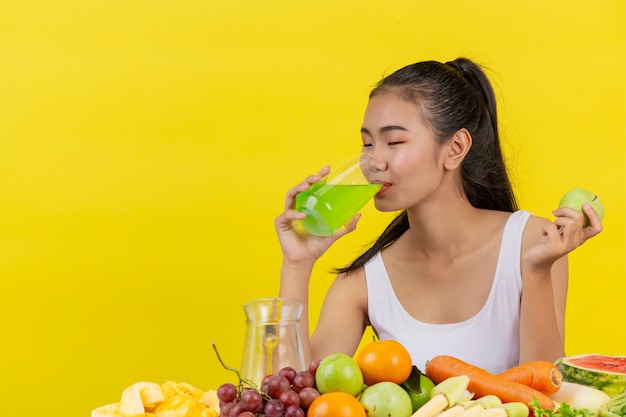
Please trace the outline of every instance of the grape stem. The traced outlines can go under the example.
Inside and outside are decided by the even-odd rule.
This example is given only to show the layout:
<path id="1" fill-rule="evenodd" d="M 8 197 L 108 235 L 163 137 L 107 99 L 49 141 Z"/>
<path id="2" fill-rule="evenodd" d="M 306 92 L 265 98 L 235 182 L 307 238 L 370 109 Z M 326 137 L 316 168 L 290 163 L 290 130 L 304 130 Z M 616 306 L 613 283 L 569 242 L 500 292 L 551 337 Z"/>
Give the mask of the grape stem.
<path id="1" fill-rule="evenodd" d="M 258 391 L 258 389 L 255 383 L 243 377 L 242 376 L 238 369 L 226 365 L 222 359 L 214 342 L 212 342 L 212 346 L 221 365 L 227 370 L 234 372 L 237 376 L 239 380 L 239 391 L 244 384 L 245 384 L 253 388 Z"/>

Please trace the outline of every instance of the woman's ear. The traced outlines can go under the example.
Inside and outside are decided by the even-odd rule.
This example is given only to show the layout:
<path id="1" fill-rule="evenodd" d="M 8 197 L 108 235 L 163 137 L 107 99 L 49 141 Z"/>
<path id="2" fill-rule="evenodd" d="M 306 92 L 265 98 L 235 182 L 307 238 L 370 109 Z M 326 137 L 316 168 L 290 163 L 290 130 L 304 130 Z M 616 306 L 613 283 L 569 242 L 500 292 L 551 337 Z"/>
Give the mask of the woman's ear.
<path id="1" fill-rule="evenodd" d="M 472 138 L 468 130 L 463 128 L 456 132 L 447 144 L 447 154 L 444 163 L 444 167 L 449 170 L 453 170 L 459 167 L 472 145 Z"/>

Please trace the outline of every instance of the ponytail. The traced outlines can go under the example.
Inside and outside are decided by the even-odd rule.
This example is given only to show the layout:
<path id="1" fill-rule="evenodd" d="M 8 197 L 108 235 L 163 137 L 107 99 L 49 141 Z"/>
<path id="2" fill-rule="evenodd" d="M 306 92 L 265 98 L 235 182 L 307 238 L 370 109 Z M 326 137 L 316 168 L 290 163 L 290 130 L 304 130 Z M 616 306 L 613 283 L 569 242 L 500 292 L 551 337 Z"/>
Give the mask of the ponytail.
<path id="1" fill-rule="evenodd" d="M 473 62 L 465 58 L 458 58 L 453 61 L 447 62 L 446 66 L 453 68 L 458 74 L 474 91 L 479 100 L 476 110 L 476 119 L 473 128 L 466 126 L 473 138 L 472 148 L 464 160 L 462 166 L 462 175 L 464 190 L 469 201 L 474 207 L 512 212 L 518 209 L 516 201 L 508 175 L 501 148 L 498 129 L 495 93 L 483 70 Z"/>

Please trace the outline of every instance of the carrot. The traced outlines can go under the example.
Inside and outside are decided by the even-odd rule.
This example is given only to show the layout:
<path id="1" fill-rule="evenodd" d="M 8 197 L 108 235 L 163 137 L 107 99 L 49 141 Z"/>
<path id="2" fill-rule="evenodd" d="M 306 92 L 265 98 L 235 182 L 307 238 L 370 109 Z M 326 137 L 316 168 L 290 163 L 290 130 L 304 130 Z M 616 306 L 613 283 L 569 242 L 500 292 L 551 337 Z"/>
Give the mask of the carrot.
<path id="1" fill-rule="evenodd" d="M 523 402 L 532 410 L 531 401 L 536 398 L 541 408 L 554 410 L 556 408 L 554 401 L 544 394 L 537 390 L 517 382 L 507 380 L 496 375 L 492 374 L 481 368 L 470 364 L 452 356 L 441 355 L 432 358 L 426 365 L 425 370 L 425 375 L 437 384 L 446 379 L 454 376 L 465 375 L 470 379 L 470 381 L 467 389 L 473 393 L 478 398 L 488 395 L 495 395 L 503 402 Z"/>
<path id="2" fill-rule="evenodd" d="M 498 376 L 507 380 L 517 382 L 531 387 L 539 391 L 548 396 L 550 396 L 558 391 L 561 385 L 562 379 L 562 375 L 557 366 L 550 362 L 546 361 L 531 361 L 511 368 L 498 374 Z"/>

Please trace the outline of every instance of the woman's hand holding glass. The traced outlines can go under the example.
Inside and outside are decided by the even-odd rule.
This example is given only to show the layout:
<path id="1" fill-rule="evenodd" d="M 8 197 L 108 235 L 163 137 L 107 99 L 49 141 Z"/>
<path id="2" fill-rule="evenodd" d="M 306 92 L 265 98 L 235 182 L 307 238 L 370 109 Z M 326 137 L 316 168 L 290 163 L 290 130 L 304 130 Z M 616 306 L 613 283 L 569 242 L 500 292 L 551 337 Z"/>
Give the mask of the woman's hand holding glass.
<path id="1" fill-rule="evenodd" d="M 343 228 L 328 236 L 319 236 L 304 232 L 298 222 L 305 218 L 306 214 L 296 210 L 296 199 L 299 194 L 310 189 L 312 185 L 321 182 L 330 172 L 330 167 L 326 166 L 316 174 L 307 177 L 302 182 L 288 190 L 285 202 L 284 210 L 275 220 L 275 227 L 283 254 L 284 261 L 291 263 L 308 263 L 312 264 L 339 238 L 355 230 L 360 214 L 355 215 Z"/>
<path id="2" fill-rule="evenodd" d="M 331 171 L 328 165 L 315 175 L 310 176 L 288 191 L 285 204 L 285 211 L 274 221 L 286 262 L 314 261 L 326 251 L 334 241 L 355 229 L 359 217 L 358 212 L 381 188 L 380 184 L 369 183 L 366 173 L 371 169 L 372 156 L 365 152 L 361 152 Z"/>

